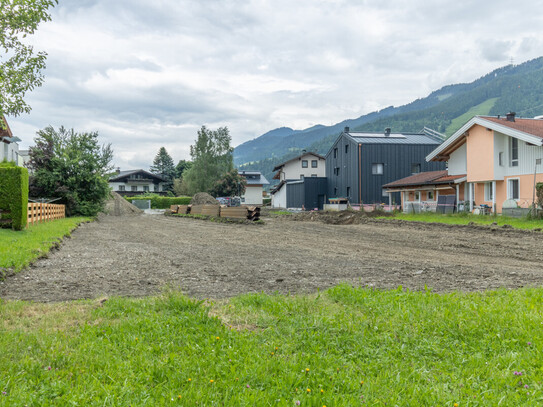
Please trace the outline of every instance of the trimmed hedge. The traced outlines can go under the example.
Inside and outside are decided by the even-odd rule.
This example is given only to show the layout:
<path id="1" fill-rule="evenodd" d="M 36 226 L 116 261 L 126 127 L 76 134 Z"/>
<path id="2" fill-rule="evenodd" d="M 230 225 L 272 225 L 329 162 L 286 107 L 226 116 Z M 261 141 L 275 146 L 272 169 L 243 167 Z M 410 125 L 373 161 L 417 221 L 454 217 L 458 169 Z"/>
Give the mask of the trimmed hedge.
<path id="1" fill-rule="evenodd" d="M 168 197 L 156 195 L 151 196 L 146 196 L 124 197 L 128 202 L 132 202 L 132 200 L 151 200 L 151 209 L 169 209 L 171 205 L 186 205 L 190 204 L 192 197 Z"/>
<path id="2" fill-rule="evenodd" d="M 11 223 L 2 223 L 2 226 L 10 226 L 14 230 L 21 230 L 25 228 L 27 224 L 28 198 L 29 179 L 28 170 L 22 167 L 17 167 L 14 163 L 8 162 L 0 163 L 0 210 L 10 211 L 9 216 L 2 216 L 11 220 Z"/>

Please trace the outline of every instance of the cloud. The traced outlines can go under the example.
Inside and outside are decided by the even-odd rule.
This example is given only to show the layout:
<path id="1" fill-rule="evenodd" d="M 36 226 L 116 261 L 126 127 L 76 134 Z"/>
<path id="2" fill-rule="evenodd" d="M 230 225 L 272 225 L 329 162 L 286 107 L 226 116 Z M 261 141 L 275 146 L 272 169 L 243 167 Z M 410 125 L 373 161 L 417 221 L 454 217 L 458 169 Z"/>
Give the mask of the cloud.
<path id="1" fill-rule="evenodd" d="M 52 21 L 42 25 L 30 40 L 37 48 L 49 53 L 45 85 L 27 96 L 34 111 L 29 115 L 10 119 L 10 125 L 24 141 L 23 148 L 32 142 L 33 132 L 48 125 L 72 127 L 79 131 L 98 131 L 103 141 L 113 143 L 116 164 L 124 168 L 148 168 L 159 147 L 165 146 L 175 160 L 189 158 L 189 145 L 195 141 L 197 129 L 204 124 L 210 127 L 229 126 L 234 146 L 280 126 L 303 128 L 319 123 L 330 124 L 388 106 L 407 103 L 447 84 L 471 81 L 506 63 L 512 55 L 517 63 L 539 56 L 543 27 L 541 14 L 526 11 L 535 8 L 531 1 L 519 0 L 513 8 L 506 0 L 472 2 L 467 0 L 434 2 L 398 0 L 302 0 L 294 2 L 285 0 L 207 0 L 201 1 L 81 0 L 76 2 L 62 2 L 53 10 Z"/>

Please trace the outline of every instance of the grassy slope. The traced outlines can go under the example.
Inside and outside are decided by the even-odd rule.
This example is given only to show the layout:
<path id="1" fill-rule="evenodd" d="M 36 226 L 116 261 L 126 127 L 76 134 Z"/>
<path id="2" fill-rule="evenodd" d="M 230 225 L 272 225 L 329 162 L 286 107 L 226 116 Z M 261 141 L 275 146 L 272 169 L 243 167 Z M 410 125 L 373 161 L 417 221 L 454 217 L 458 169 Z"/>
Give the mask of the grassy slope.
<path id="1" fill-rule="evenodd" d="M 479 115 L 488 115 L 498 98 L 491 98 L 478 105 L 472 107 L 465 113 L 453 119 L 450 124 L 446 129 L 445 134 L 449 136 L 455 132 L 474 116 Z"/>
<path id="2" fill-rule="evenodd" d="M 162 405 L 293 406 L 351 406 L 359 405 L 386 406 L 497 406 L 533 406 L 543 402 L 541 387 L 543 336 L 542 289 L 437 295 L 429 292 L 380 291 L 339 286 L 317 296 L 290 296 L 244 295 L 208 308 L 175 292 L 157 298 L 137 299 L 111 299 L 106 302 L 80 302 L 57 304 L 0 303 L 0 405 L 158 406 Z"/>
<path id="3" fill-rule="evenodd" d="M 466 214 L 460 214 L 444 215 L 432 213 L 410 214 L 398 213 L 393 216 L 396 219 L 411 221 L 426 222 L 450 224 L 466 225 L 470 223 L 485 225 L 490 225 L 495 222 L 498 226 L 509 225 L 514 228 L 530 230 L 543 228 L 543 221 L 535 219 L 533 220 L 529 220 L 522 218 L 511 218 L 503 216 L 486 216 Z"/>
<path id="4" fill-rule="evenodd" d="M 41 256 L 45 255 L 57 242 L 61 241 L 64 236 L 69 236 L 71 231 L 73 230 L 82 222 L 90 220 L 91 219 L 79 217 L 77 218 L 67 218 L 43 223 L 35 224 L 22 231 L 13 231 L 9 229 L 0 229 L 0 268 L 13 268 L 15 272 L 27 266 L 32 261 Z"/>

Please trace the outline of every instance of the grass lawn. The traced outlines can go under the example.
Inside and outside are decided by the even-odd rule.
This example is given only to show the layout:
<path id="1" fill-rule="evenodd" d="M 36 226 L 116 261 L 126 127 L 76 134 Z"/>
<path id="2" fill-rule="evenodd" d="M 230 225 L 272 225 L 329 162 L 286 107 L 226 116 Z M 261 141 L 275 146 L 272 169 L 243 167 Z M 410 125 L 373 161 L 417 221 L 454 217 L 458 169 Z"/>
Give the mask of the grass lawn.
<path id="1" fill-rule="evenodd" d="M 488 99 L 480 104 L 472 107 L 465 113 L 451 120 L 450 124 L 445 131 L 445 134 L 449 136 L 451 135 L 459 129 L 470 120 L 473 116 L 480 115 L 488 115 L 498 98 L 492 98 Z"/>
<path id="2" fill-rule="evenodd" d="M 489 225 L 496 222 L 498 226 L 509 225 L 514 228 L 531 230 L 534 229 L 543 228 L 543 220 L 530 220 L 523 218 L 513 218 L 502 216 L 494 216 L 463 214 L 451 214 L 447 215 L 443 214 L 428 213 L 412 214 L 398 213 L 394 215 L 393 219 L 399 219 L 409 221 L 428 222 L 450 224 L 466 225 L 471 222 L 482 225 Z M 391 219 L 390 217 L 385 219 Z"/>
<path id="3" fill-rule="evenodd" d="M 15 272 L 20 270 L 37 258 L 44 255 L 49 252 L 50 248 L 60 241 L 65 236 L 69 236 L 71 231 L 75 229 L 80 223 L 91 220 L 89 218 L 75 217 L 56 220 L 49 222 L 35 224 L 22 231 L 14 231 L 10 229 L 0 229 L 0 268 L 13 268 Z"/>
<path id="4" fill-rule="evenodd" d="M 435 294 L 431 292 L 385 291 L 340 286 L 313 296 L 244 295 L 214 304 L 193 301 L 176 292 L 169 292 L 159 297 L 140 299 L 111 298 L 105 302 L 89 301 L 54 304 L 36 304 L 17 302 L 0 302 L 0 406 L 33 406 L 67 405 L 74 406 L 212 406 L 480 406 L 534 406 L 543 403 L 542 381 L 543 377 L 543 289 L 502 290 L 482 293 Z"/>

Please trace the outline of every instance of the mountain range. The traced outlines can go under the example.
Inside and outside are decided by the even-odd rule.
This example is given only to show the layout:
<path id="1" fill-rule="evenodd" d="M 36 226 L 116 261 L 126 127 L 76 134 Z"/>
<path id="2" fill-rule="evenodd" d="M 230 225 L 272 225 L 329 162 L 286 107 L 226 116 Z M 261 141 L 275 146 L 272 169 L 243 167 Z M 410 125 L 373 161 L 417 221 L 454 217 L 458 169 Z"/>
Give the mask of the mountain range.
<path id="1" fill-rule="evenodd" d="M 357 131 L 382 131 L 389 126 L 395 132 L 408 131 L 415 132 L 428 127 L 450 136 L 474 115 L 496 115 L 514 111 L 521 117 L 532 117 L 543 114 L 543 56 L 518 65 L 508 65 L 498 69 L 470 83 L 447 85 L 425 97 L 399 107 L 390 107 L 352 119 L 348 119 L 331 126 L 318 125 L 302 130 L 296 130 L 286 127 L 277 128 L 234 148 L 234 163 L 240 169 L 261 171 L 270 181 L 273 176 L 272 170 L 276 165 L 300 154 L 302 150 L 312 151 L 325 155 L 328 150 L 345 126 Z"/>

